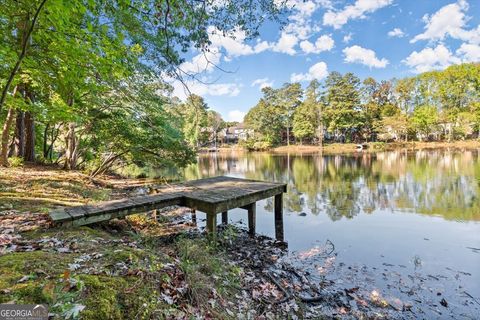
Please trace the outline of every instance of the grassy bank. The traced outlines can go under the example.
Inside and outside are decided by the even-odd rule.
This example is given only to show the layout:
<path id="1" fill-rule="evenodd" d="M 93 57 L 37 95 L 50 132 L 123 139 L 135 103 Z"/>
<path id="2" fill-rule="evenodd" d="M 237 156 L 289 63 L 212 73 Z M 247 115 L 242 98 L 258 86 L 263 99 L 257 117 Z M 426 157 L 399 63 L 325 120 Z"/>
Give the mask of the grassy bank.
<path id="1" fill-rule="evenodd" d="M 96 202 L 126 195 L 124 184 L 114 177 L 105 177 L 100 181 L 92 181 L 80 172 L 68 172 L 52 167 L 27 166 L 0 170 L 0 303 L 46 303 L 58 319 L 70 318 L 93 319 L 139 319 L 179 317 L 207 317 L 226 318 L 230 317 L 221 306 L 208 304 L 213 292 L 222 298 L 231 295 L 226 284 L 236 285 L 240 270 L 226 262 L 224 254 L 204 238 L 190 238 L 182 235 L 190 229 L 188 223 L 182 230 L 177 224 L 171 225 L 170 221 L 175 214 L 165 214 L 161 223 L 143 215 L 131 216 L 125 220 L 89 227 L 65 229 L 51 226 L 46 212 L 57 206 L 69 206 Z M 131 180 L 134 184 L 142 181 Z"/>
<path id="2" fill-rule="evenodd" d="M 430 149 L 454 148 L 463 149 L 469 149 L 480 148 L 480 140 L 474 139 L 476 140 L 443 141 L 421 142 L 423 141 L 395 142 L 373 142 L 367 143 L 369 147 L 366 151 L 373 151 L 407 149 L 413 150 Z M 275 147 L 270 150 L 271 152 L 280 153 L 313 153 L 321 151 L 328 154 L 337 154 L 357 152 L 357 148 L 358 144 L 354 143 L 327 143 L 321 147 L 317 145 L 306 145 L 292 144 L 288 146 L 284 145 Z M 248 150 L 237 145 L 229 146 L 219 147 L 217 150 L 222 153 L 235 152 L 246 152 Z M 208 153 L 208 149 L 203 149 L 201 153 Z"/>
<path id="3" fill-rule="evenodd" d="M 22 234 L 22 240 L 15 242 L 35 247 L 34 251 L 23 251 L 17 248 L 15 252 L 5 252 L 0 257 L 0 303 L 43 303 L 49 305 L 49 311 L 56 314 L 56 319 L 64 319 L 71 315 L 79 314 L 70 318 L 93 319 L 146 319 L 155 318 L 211 316 L 224 319 L 230 318 L 220 306 L 208 304 L 214 292 L 220 299 L 227 299 L 231 293 L 226 285 L 236 286 L 239 280 L 240 270 L 227 263 L 224 254 L 204 239 L 192 239 L 180 237 L 169 243 L 162 242 L 161 237 L 150 237 L 129 227 L 122 229 L 108 229 L 83 227 L 69 230 L 49 229 Z"/>
<path id="4" fill-rule="evenodd" d="M 415 150 L 428 149 L 454 148 L 463 149 L 469 149 L 480 148 L 480 140 L 460 140 L 462 141 L 442 142 L 422 142 L 418 141 L 402 142 L 381 143 L 376 142 L 372 143 L 368 143 L 368 147 L 367 151 L 390 150 L 405 149 Z M 271 150 L 274 152 L 282 153 L 289 152 L 296 153 L 294 152 L 302 153 L 317 152 L 321 151 L 325 153 L 349 153 L 357 151 L 357 144 L 349 143 L 334 143 L 330 144 L 324 144 L 322 148 L 315 145 L 300 145 L 280 146 Z"/>

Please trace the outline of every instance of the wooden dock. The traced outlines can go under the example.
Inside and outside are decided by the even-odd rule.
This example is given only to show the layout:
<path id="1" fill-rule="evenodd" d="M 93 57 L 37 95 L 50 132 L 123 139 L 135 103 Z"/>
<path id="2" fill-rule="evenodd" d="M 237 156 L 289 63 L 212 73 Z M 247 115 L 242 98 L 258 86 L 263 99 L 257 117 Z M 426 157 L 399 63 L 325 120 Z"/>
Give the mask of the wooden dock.
<path id="1" fill-rule="evenodd" d="M 142 196 L 104 202 L 94 205 L 87 205 L 60 209 L 50 213 L 51 219 L 58 224 L 74 226 L 80 226 L 122 217 L 136 213 L 141 213 L 174 205 L 190 207 L 194 216 L 197 209 L 207 214 L 207 230 L 215 233 L 217 222 L 217 214 L 222 212 L 222 223 L 228 223 L 228 210 L 239 208 L 246 209 L 248 213 L 248 224 L 250 233 L 255 234 L 256 202 L 271 197 L 275 197 L 274 206 L 274 218 L 276 238 L 283 241 L 283 194 L 286 190 L 286 184 L 221 176 L 184 182 L 159 188 L 157 194 Z"/>

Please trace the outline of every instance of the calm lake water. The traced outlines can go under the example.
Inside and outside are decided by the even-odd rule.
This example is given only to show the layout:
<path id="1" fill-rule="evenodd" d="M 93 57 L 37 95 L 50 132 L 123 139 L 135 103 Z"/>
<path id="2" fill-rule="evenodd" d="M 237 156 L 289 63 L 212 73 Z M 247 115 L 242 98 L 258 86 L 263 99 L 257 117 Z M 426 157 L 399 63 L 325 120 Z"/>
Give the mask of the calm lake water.
<path id="1" fill-rule="evenodd" d="M 284 197 L 284 215 L 285 239 L 291 252 L 309 252 L 329 240 L 335 245 L 337 270 L 343 266 L 354 266 L 365 271 L 360 278 L 370 273 L 370 278 L 362 279 L 383 290 L 391 289 L 391 282 L 402 281 L 402 277 L 409 278 L 420 277 L 419 283 L 432 294 L 432 305 L 438 294 L 449 298 L 450 308 L 459 308 L 458 314 L 476 312 L 477 308 L 465 292 L 480 301 L 480 219 L 480 159 L 478 150 L 432 150 L 415 152 L 397 151 L 343 155 L 249 153 L 226 153 L 201 155 L 197 164 L 186 169 L 184 175 L 187 180 L 220 175 L 262 180 L 286 182 L 289 190 Z M 257 202 L 257 233 L 274 237 L 273 200 Z M 246 210 L 236 209 L 229 212 L 230 223 L 246 223 Z M 352 275 L 352 285 L 358 280 Z"/>

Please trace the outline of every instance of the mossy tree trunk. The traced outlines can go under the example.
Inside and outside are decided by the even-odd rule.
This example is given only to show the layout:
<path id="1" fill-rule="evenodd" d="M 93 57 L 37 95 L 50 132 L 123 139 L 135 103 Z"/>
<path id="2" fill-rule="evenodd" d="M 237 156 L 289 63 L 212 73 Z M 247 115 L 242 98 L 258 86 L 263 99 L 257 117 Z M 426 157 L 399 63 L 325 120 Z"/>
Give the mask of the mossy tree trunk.
<path id="1" fill-rule="evenodd" d="M 17 111 L 15 132 L 13 148 L 13 156 L 20 157 L 24 158 L 25 150 L 25 112 L 21 110 Z"/>
<path id="2" fill-rule="evenodd" d="M 65 160 L 64 168 L 70 170 L 76 169 L 78 157 L 78 149 L 79 143 L 75 132 L 76 124 L 72 121 L 68 126 L 68 131 L 66 135 L 65 141 L 66 145 Z"/>
<path id="3" fill-rule="evenodd" d="M 35 123 L 33 114 L 30 112 L 26 112 L 25 115 L 25 150 L 24 159 L 25 161 L 34 162 L 35 160 Z"/>
<path id="4" fill-rule="evenodd" d="M 0 165 L 4 166 L 8 166 L 8 150 L 9 134 L 11 125 L 13 122 L 15 111 L 13 108 L 9 108 L 8 113 L 3 126 L 1 140 Z"/>

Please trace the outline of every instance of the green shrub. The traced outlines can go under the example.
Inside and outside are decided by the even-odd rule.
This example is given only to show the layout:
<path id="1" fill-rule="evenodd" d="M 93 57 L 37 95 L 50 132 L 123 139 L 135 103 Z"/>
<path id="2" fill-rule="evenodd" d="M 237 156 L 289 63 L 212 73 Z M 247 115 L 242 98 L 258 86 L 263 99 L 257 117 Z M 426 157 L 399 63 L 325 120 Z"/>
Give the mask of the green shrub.
<path id="1" fill-rule="evenodd" d="M 253 150 L 253 146 L 256 141 L 254 138 L 247 138 L 249 139 L 239 141 L 238 145 L 248 150 Z"/>
<path id="2" fill-rule="evenodd" d="M 8 159 L 9 165 L 12 167 L 22 167 L 24 165 L 24 161 L 23 158 L 19 157 L 12 157 Z"/>
<path id="3" fill-rule="evenodd" d="M 384 150 L 386 146 L 386 143 L 384 142 L 370 142 L 369 145 L 370 148 L 376 150 Z"/>
<path id="4" fill-rule="evenodd" d="M 272 146 L 272 144 L 270 142 L 266 141 L 258 141 L 254 143 L 253 147 L 255 151 L 264 151 L 269 150 Z"/>
<path id="5" fill-rule="evenodd" d="M 265 151 L 270 149 L 273 145 L 273 143 L 267 139 L 259 140 L 253 138 L 249 138 L 249 139 L 242 141 L 239 142 L 239 145 L 245 148 L 250 151 Z"/>

